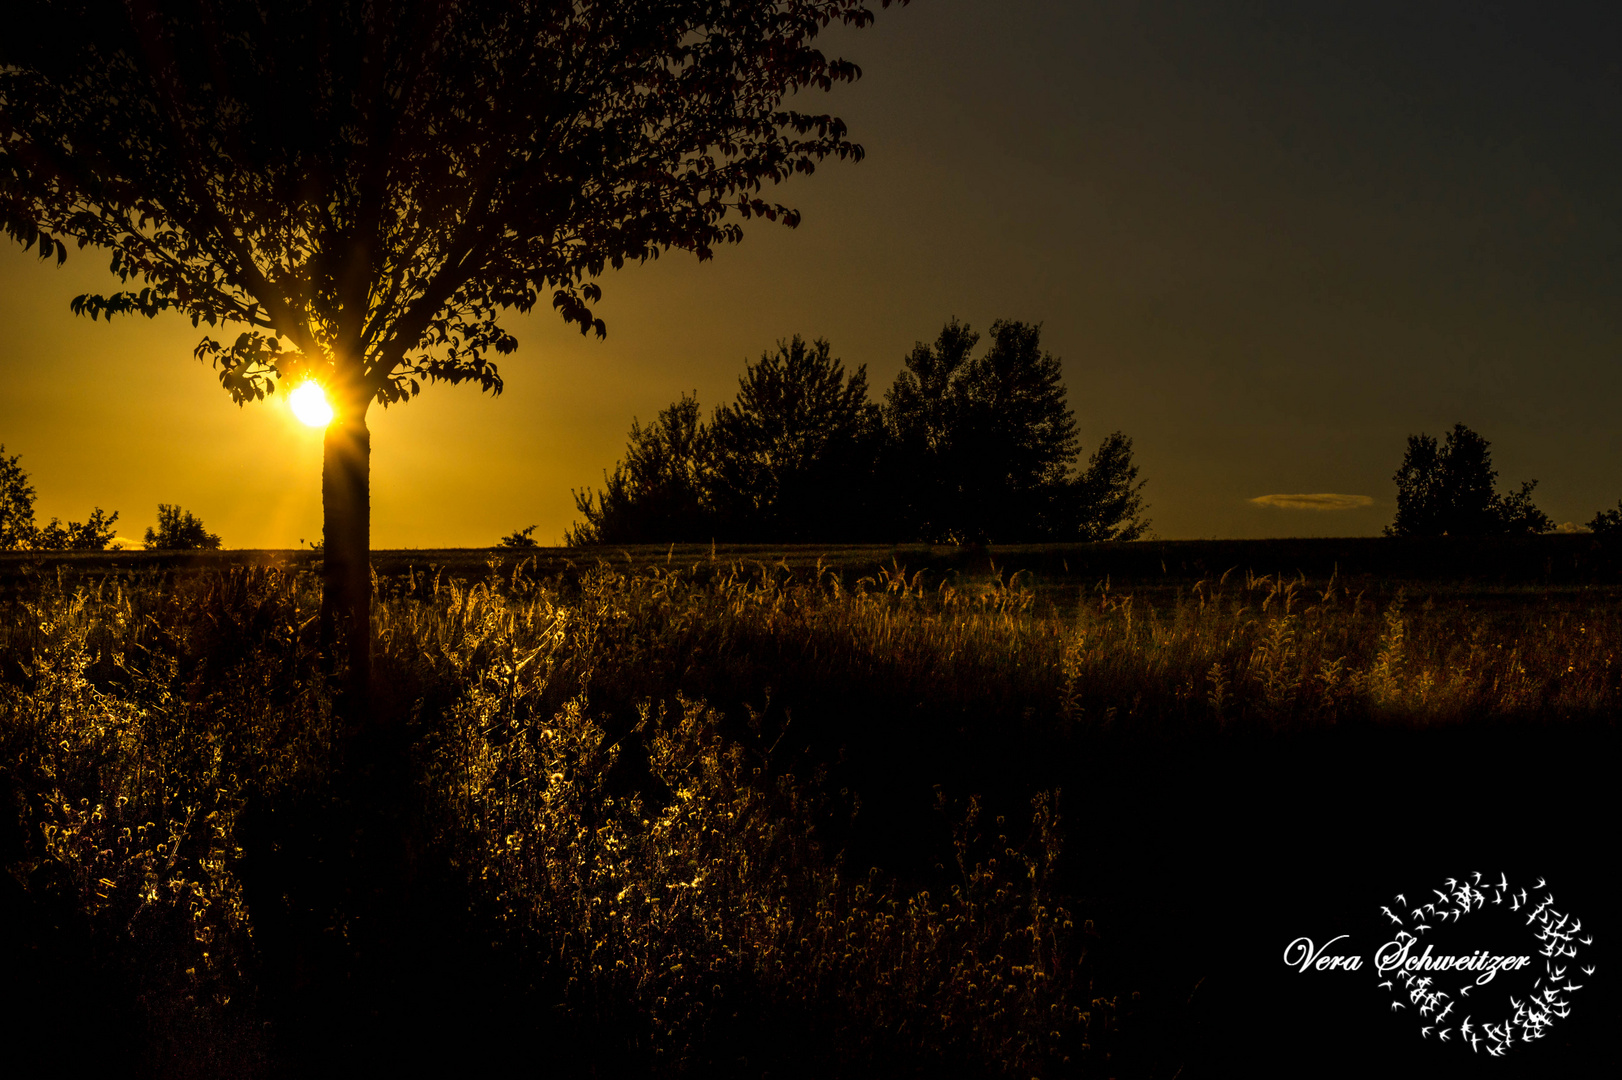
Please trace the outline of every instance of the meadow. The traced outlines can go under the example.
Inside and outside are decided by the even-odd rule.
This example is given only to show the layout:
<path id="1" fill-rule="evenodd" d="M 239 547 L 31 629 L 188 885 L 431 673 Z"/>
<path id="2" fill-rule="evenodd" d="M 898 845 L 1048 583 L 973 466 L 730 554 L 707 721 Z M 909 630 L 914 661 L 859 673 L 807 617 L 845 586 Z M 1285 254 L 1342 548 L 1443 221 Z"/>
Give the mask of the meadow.
<path id="1" fill-rule="evenodd" d="M 369 723 L 340 715 L 315 641 L 320 569 L 309 553 L 114 554 L 0 559 L 0 853 L 8 961 L 32 992 L 8 1039 L 60 1073 L 129 1064 L 159 1076 L 291 1075 L 521 1064 L 524 1073 L 777 1076 L 1199 1076 L 1312 1033 L 1295 1004 L 1264 1008 L 1285 899 L 1314 894 L 1322 919 L 1350 918 L 1396 874 L 1437 875 L 1467 856 L 1570 868 L 1570 888 L 1593 861 L 1592 830 L 1550 837 L 1522 812 L 1545 798 L 1599 822 L 1622 697 L 1622 584 L 1613 550 L 1565 536 L 1494 542 L 1299 541 L 959 548 L 639 549 L 376 553 L 375 698 Z M 1415 785 L 1426 808 L 1469 802 L 1445 831 L 1416 824 Z"/>

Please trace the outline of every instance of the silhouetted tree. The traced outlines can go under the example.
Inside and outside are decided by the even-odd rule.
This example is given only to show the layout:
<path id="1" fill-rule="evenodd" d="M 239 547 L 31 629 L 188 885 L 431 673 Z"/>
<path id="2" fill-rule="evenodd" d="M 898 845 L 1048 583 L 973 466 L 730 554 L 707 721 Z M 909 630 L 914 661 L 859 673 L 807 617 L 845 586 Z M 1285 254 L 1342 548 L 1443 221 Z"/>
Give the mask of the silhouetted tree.
<path id="1" fill-rule="evenodd" d="M 1555 529 L 1555 522 L 1532 502 L 1532 493 L 1538 481 L 1524 481 L 1518 491 L 1498 496 L 1498 512 L 1500 528 L 1504 535 L 1525 535 L 1545 533 Z"/>
<path id="2" fill-rule="evenodd" d="M 583 520 L 568 533 L 569 544 L 721 540 L 778 542 L 1000 539 L 1132 540 L 1148 529 L 1130 438 L 1116 431 L 1105 438 L 1084 467 L 1057 360 L 1040 349 L 1038 327 L 1005 321 L 994 324 L 992 345 L 979 360 L 971 357 L 980 335 L 954 319 L 931 345 L 917 344 L 879 408 L 868 400 L 865 366 L 848 374 L 825 340 L 808 343 L 798 335 L 746 367 L 737 398 L 703 424 L 696 397 L 682 397 L 647 428 L 634 421 L 626 456 L 605 479 L 605 490 L 575 493 Z"/>
<path id="3" fill-rule="evenodd" d="M 1065 529 L 1085 541 L 1128 541 L 1140 539 L 1147 533 L 1151 522 L 1141 516 L 1145 506 L 1141 492 L 1146 483 L 1137 479 L 1139 469 L 1131 461 L 1132 441 L 1119 430 L 1107 436 L 1090 457 L 1087 467 L 1070 482 L 1072 516 Z"/>
<path id="4" fill-rule="evenodd" d="M 498 316 L 547 302 L 584 332 L 605 333 L 592 311 L 603 271 L 679 248 L 705 258 L 743 233 L 729 213 L 797 224 L 797 212 L 760 198 L 759 190 L 830 157 L 860 158 L 839 119 L 783 107 L 786 99 L 858 77 L 858 68 L 815 49 L 817 34 L 832 23 L 863 26 L 873 18 L 866 0 L 282 0 L 14 0 L 0 42 L 0 217 L 12 238 L 62 261 L 72 240 L 112 251 L 111 270 L 134 289 L 76 299 L 73 309 L 91 316 L 172 311 L 243 332 L 197 346 L 237 402 L 263 397 L 283 378 L 321 380 L 337 412 L 324 444 L 325 575 L 323 641 L 346 629 L 351 693 L 364 696 L 369 668 L 369 407 L 414 397 L 424 381 L 471 382 L 494 394 L 503 385 L 491 357 L 517 347 Z"/>
<path id="5" fill-rule="evenodd" d="M 501 539 L 498 546 L 504 548 L 525 550 L 538 548 L 538 544 L 534 538 L 533 534 L 537 526 L 533 525 L 522 529 L 516 530 Z"/>
<path id="6" fill-rule="evenodd" d="M 98 507 L 94 509 L 86 523 L 70 522 L 64 525 L 55 517 L 36 533 L 32 546 L 38 550 L 74 550 L 78 551 L 105 550 L 116 535 L 115 523 L 119 515 L 115 512 L 109 516 Z"/>
<path id="7" fill-rule="evenodd" d="M 1460 422 L 1441 443 L 1426 433 L 1409 437 L 1405 458 L 1394 477 L 1398 487 L 1396 520 L 1384 531 L 1391 536 L 1482 536 L 1539 533 L 1553 529 L 1553 521 L 1533 504 L 1531 496 L 1537 481 L 1524 482 L 1518 491 L 1503 496 L 1496 491 L 1497 471 L 1492 466 L 1489 442 Z"/>
<path id="8" fill-rule="evenodd" d="M 36 493 L 25 471 L 20 465 L 20 455 L 4 456 L 4 445 L 0 443 L 0 550 L 26 549 L 31 547 L 35 531 L 34 504 Z"/>
<path id="9" fill-rule="evenodd" d="M 970 362 L 963 374 L 964 411 L 958 437 L 961 449 L 957 456 L 961 474 L 966 531 L 976 538 L 1007 539 L 1061 538 L 1066 531 L 1063 504 L 1069 465 L 1081 449 L 1073 414 L 1067 405 L 1059 360 L 1040 348 L 1040 326 L 1005 320 L 992 324 L 990 348 L 979 358 Z"/>
<path id="10" fill-rule="evenodd" d="M 825 340 L 808 343 L 798 335 L 746 367 L 735 402 L 718 408 L 708 425 L 701 421 L 697 396 L 683 395 L 646 428 L 634 420 L 625 458 L 605 478 L 605 490 L 575 492 L 576 504 L 584 519 L 568 532 L 567 544 L 703 541 L 707 540 L 804 542 L 874 538 L 872 483 L 882 429 L 877 408 L 868 400 L 865 367 L 848 374 Z"/>
<path id="11" fill-rule="evenodd" d="M 955 320 L 947 324 L 933 345 L 917 343 L 885 399 L 884 415 L 889 441 L 883 473 L 900 513 L 899 534 L 930 541 L 993 540 L 1003 541 L 1136 539 L 1148 529 L 1136 468 L 1131 462 L 1131 441 L 1118 431 L 1105 439 L 1084 469 L 1079 467 L 1081 448 L 1073 412 L 1069 409 L 1059 361 L 1040 347 L 1040 326 L 1005 320 L 992 324 L 990 346 L 979 359 L 971 356 L 980 336 Z"/>
<path id="12" fill-rule="evenodd" d="M 634 418 L 624 459 L 615 465 L 612 476 L 605 471 L 605 490 L 595 496 L 589 488 L 574 493 L 577 508 L 585 518 L 566 532 L 565 543 L 572 546 L 599 543 L 688 542 L 715 539 L 715 520 L 708 504 L 710 442 L 706 425 L 701 422 L 697 395 L 687 395 L 661 411 L 652 425 L 644 427 Z"/>
<path id="13" fill-rule="evenodd" d="M 1591 521 L 1587 523 L 1587 527 L 1596 535 L 1603 538 L 1612 539 L 1622 536 L 1622 500 L 1619 500 L 1618 508 L 1610 510 L 1599 510 Z"/>
<path id="14" fill-rule="evenodd" d="M 865 365 L 848 374 L 824 338 L 808 343 L 798 335 L 746 367 L 735 402 L 716 410 L 709 432 L 711 470 L 708 494 L 718 522 L 717 531 L 724 539 L 799 542 L 856 540 L 872 536 L 872 480 L 882 428 L 878 408 L 868 400 Z"/>
<path id="15" fill-rule="evenodd" d="M 20 455 L 4 456 L 4 445 L 0 443 L 0 550 L 104 550 L 115 536 L 114 524 L 119 516 L 117 512 L 108 515 L 97 506 L 85 523 L 71 522 L 65 525 L 55 516 L 45 527 L 36 527 L 34 509 L 36 493 L 20 463 Z"/>
<path id="16" fill-rule="evenodd" d="M 894 519 L 895 535 L 942 543 L 963 530 L 963 467 L 958 460 L 966 449 L 958 435 L 967 413 L 962 377 L 980 335 L 954 319 L 944 327 L 933 345 L 917 342 L 884 398 L 883 415 L 888 438 L 882 472 Z"/>
<path id="17" fill-rule="evenodd" d="M 149 550 L 209 550 L 221 548 L 221 536 L 207 532 L 202 522 L 189 511 L 183 511 L 179 506 L 160 503 L 158 509 L 158 524 L 156 528 L 148 527 L 144 535 L 144 543 Z"/>

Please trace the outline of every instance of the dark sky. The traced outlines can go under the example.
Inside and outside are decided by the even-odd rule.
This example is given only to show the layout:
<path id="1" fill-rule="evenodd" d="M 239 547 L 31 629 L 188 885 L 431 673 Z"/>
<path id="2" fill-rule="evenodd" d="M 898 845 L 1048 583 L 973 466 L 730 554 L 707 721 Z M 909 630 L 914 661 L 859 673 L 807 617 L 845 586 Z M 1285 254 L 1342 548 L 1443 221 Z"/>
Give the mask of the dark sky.
<path id="1" fill-rule="evenodd" d="M 523 347 L 502 365 L 508 389 L 499 399 L 441 385 L 407 406 L 373 411 L 375 546 L 482 545 L 531 522 L 549 543 L 575 518 L 569 489 L 594 483 L 622 452 L 629 423 L 696 389 L 706 409 L 731 397 L 745 362 L 790 334 L 827 337 L 848 365 L 866 364 L 875 396 L 888 386 L 908 349 L 954 316 L 983 329 L 999 317 L 1043 322 L 1045 345 L 1061 359 L 1086 444 L 1119 427 L 1134 438 L 1157 534 L 1165 538 L 1377 533 L 1392 517 L 1395 472 L 1408 434 L 1466 423 L 1490 440 L 1505 483 L 1538 478 L 1537 502 L 1558 522 L 1584 521 L 1622 496 L 1622 304 L 1622 7 L 1592 4 L 1050 3 L 1031 0 L 919 0 L 829 44 L 863 65 L 865 78 L 821 103 L 844 117 L 869 154 L 861 165 L 832 164 L 777 191 L 806 215 L 798 231 L 764 225 L 702 267 L 683 253 L 603 278 L 608 340 L 584 339 L 547 313 L 512 320 Z M 232 546 L 288 546 L 319 533 L 319 436 L 292 423 L 282 404 L 235 407 L 190 354 L 198 335 L 184 319 L 92 324 L 67 312 L 73 294 L 102 286 L 104 257 L 80 252 L 58 271 L 9 246 L 0 256 L 0 315 L 10 343 L 0 360 L 0 438 L 34 475 L 43 516 L 82 517 L 92 504 L 122 511 L 122 534 L 136 537 L 163 500 L 194 510 Z M 1368 508 L 1320 512 L 1254 506 L 1252 498 L 1285 492 L 1371 496 Z"/>

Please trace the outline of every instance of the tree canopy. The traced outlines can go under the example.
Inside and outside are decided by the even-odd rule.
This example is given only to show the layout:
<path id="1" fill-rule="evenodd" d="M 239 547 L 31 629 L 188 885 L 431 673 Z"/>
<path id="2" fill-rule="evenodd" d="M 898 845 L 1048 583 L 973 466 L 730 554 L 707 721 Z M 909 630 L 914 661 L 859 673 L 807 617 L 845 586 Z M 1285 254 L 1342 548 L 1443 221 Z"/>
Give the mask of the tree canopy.
<path id="1" fill-rule="evenodd" d="M 572 546 L 596 543 L 638 543 L 652 538 L 672 542 L 696 542 L 714 539 L 719 531 L 711 495 L 711 457 L 708 429 L 702 420 L 697 395 L 685 395 L 661 411 L 648 427 L 633 419 L 625 456 L 605 478 L 605 490 L 595 494 L 589 488 L 573 494 L 584 520 L 568 530 L 564 541 Z"/>
<path id="2" fill-rule="evenodd" d="M 1533 504 L 1531 495 L 1538 481 L 1524 482 L 1518 491 L 1502 494 L 1496 490 L 1497 471 L 1492 464 L 1489 442 L 1462 423 L 1456 424 L 1441 443 L 1428 434 L 1410 436 L 1403 461 L 1394 477 L 1398 487 L 1396 519 L 1384 531 L 1391 536 L 1476 536 L 1544 533 L 1554 528 L 1552 520 Z"/>
<path id="3" fill-rule="evenodd" d="M 1602 509 L 1596 512 L 1595 517 L 1588 522 L 1587 526 L 1595 535 L 1608 539 L 1614 539 L 1622 536 L 1622 500 L 1619 500 L 1618 505 L 1615 509 Z"/>
<path id="4" fill-rule="evenodd" d="M 219 549 L 222 544 L 221 536 L 207 532 L 202 521 L 189 511 L 184 511 L 177 505 L 159 504 L 157 528 L 148 527 L 144 534 L 144 543 L 149 550 L 205 550 Z"/>
<path id="5" fill-rule="evenodd" d="M 575 493 L 583 519 L 565 537 L 569 544 L 723 540 L 779 542 L 1026 540 L 1136 540 L 1148 529 L 1130 438 L 1113 431 L 1082 465 L 1081 445 L 1056 358 L 1040 349 L 1040 327 L 1009 321 L 994 323 L 992 346 L 979 359 L 971 356 L 980 336 L 953 320 L 932 345 L 917 344 L 880 407 L 869 401 L 865 367 L 848 373 L 824 339 L 809 343 L 796 335 L 745 368 L 737 397 L 704 423 L 696 396 L 685 395 L 646 426 L 633 420 L 627 451 L 600 491 Z"/>
<path id="6" fill-rule="evenodd" d="M 1119 430 L 1108 434 L 1091 455 L 1085 468 L 1068 482 L 1069 498 L 1063 502 L 1064 513 L 1060 515 L 1061 527 L 1080 539 L 1088 541 L 1129 541 L 1143 538 L 1152 524 L 1141 513 L 1147 508 L 1141 493 L 1147 482 L 1138 479 L 1139 468 L 1132 462 L 1132 440 Z"/>
<path id="7" fill-rule="evenodd" d="M 885 472 L 909 479 L 892 487 L 892 506 L 905 532 L 930 541 L 948 540 L 958 527 L 961 503 L 960 458 L 965 450 L 956 436 L 966 410 L 963 391 L 964 374 L 980 336 L 954 319 L 943 328 L 933 345 L 918 342 L 904 360 L 903 367 L 885 396 L 883 412 L 888 438 Z"/>
<path id="8" fill-rule="evenodd" d="M 1079 430 L 1068 403 L 1060 361 L 1041 347 L 1041 326 L 1006 319 L 992 323 L 990 345 L 980 357 L 972 356 L 980 335 L 953 319 L 931 344 L 917 343 L 885 399 L 884 416 L 890 440 L 886 473 L 900 481 L 893 486 L 901 534 L 925 540 L 1128 540 L 1140 538 L 1148 529 L 1136 466 L 1131 465 L 1131 440 L 1117 431 L 1108 436 L 1082 469 Z"/>
<path id="9" fill-rule="evenodd" d="M 882 434 L 877 408 L 869 401 L 864 367 L 848 373 L 825 339 L 809 342 L 796 335 L 747 365 L 734 402 L 717 408 L 708 424 L 702 420 L 696 395 L 684 395 L 647 426 L 634 419 L 625 456 L 605 478 L 605 490 L 576 492 L 576 504 L 585 519 L 565 536 L 569 544 L 707 540 L 804 542 L 846 540 L 872 531 L 873 471 Z"/>
<path id="10" fill-rule="evenodd" d="M 0 218 L 8 234 L 47 257 L 65 258 L 70 242 L 106 249 L 126 290 L 77 298 L 74 308 L 92 317 L 177 310 L 202 323 L 242 327 L 236 338 L 203 338 L 197 348 L 238 401 L 263 396 L 278 377 L 314 372 L 351 401 L 401 401 L 435 379 L 501 389 L 493 357 L 516 347 L 499 314 L 548 302 L 584 332 L 606 330 L 592 310 L 603 271 L 677 247 L 707 258 L 754 216 L 795 224 L 797 212 L 761 197 L 761 188 L 830 157 L 861 157 L 836 117 L 782 107 L 785 96 L 855 78 L 859 69 L 812 47 L 818 32 L 833 22 L 863 25 L 873 16 L 861 0 L 616 0 L 451 2 L 158 0 L 133 7 L 114 0 L 60 0 L 10 5 L 0 63 Z"/>
<path id="11" fill-rule="evenodd" d="M 20 462 L 21 455 L 5 456 L 4 445 L 0 443 L 0 550 L 12 550 L 30 547 L 35 531 L 34 505 L 36 492 Z"/>
<path id="12" fill-rule="evenodd" d="M 797 335 L 747 367 L 734 402 L 718 409 L 708 430 L 713 473 L 712 499 L 720 516 L 729 522 L 734 539 L 796 542 L 841 540 L 859 534 L 871 516 L 871 475 L 881 433 L 878 409 L 869 402 L 865 366 L 848 373 L 824 338 L 809 343 Z"/>

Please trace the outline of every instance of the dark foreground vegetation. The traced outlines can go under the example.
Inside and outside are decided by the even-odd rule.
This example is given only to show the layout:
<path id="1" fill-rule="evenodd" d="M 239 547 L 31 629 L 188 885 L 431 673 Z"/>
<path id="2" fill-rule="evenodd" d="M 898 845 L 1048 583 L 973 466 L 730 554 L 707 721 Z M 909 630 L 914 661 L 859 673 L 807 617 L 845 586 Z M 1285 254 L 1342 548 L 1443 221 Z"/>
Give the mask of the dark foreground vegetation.
<path id="1" fill-rule="evenodd" d="M 1609 555 L 1586 538 L 1532 538 L 1538 546 L 1457 548 L 1428 571 L 1423 547 L 1347 542 L 911 551 L 906 571 L 877 551 L 718 552 L 540 553 L 530 560 L 378 553 L 374 724 L 340 720 L 315 646 L 319 575 L 294 556 L 102 556 L 0 563 L 0 770 L 5 962 L 30 1004 L 8 1017 L 7 1043 L 34 1070 L 210 1076 L 465 1073 L 499 1064 L 532 1075 L 1211 1076 L 1276 1055 L 1302 1064 L 1368 1053 L 1391 1075 L 1436 1049 L 1373 1009 L 1358 1048 L 1331 1045 L 1330 1018 L 1362 1006 L 1354 987 L 1315 999 L 1277 973 L 1281 946 L 1296 935 L 1342 932 L 1394 892 L 1485 862 L 1557 877 L 1568 896 L 1605 904 L 1594 856 L 1614 834 L 1602 809 L 1622 691 L 1622 609 Z M 1595 1044 L 1606 998 L 1523 1059 L 1531 1072 Z M 1405 552 L 1414 576 L 1347 564 Z M 1331 561 L 1328 573 L 1277 573 L 1285 556 Z"/>

